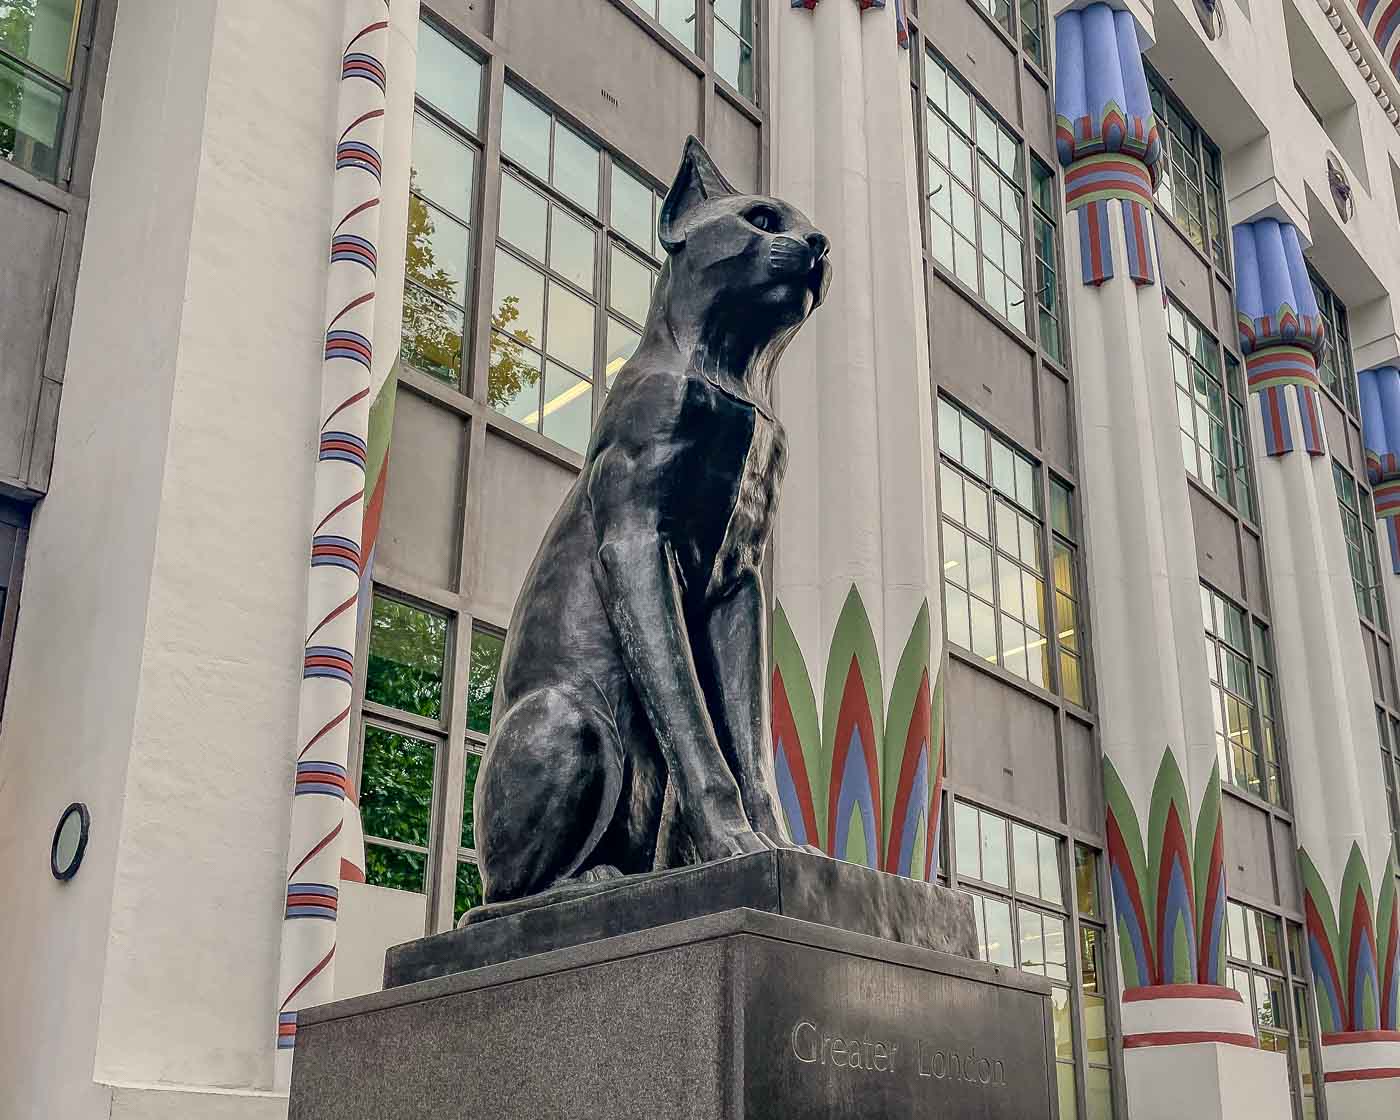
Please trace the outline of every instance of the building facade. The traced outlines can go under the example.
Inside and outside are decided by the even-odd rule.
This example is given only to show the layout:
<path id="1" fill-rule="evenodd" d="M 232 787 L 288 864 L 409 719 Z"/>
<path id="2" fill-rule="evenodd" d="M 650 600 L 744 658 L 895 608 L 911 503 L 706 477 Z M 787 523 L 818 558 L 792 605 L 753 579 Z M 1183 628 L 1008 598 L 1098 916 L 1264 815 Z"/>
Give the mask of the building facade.
<path id="1" fill-rule="evenodd" d="M 1052 982 L 1060 1120 L 1196 1116 L 1368 1120 L 1400 1109 L 1400 703 L 1393 646 L 1400 592 L 1400 27 L 1393 4 L 1345 0 L 341 0 L 325 1 L 0 0 L 0 945 L 0 1118 L 284 1116 L 299 1008 L 376 988 L 385 946 L 450 927 L 480 897 L 471 806 L 504 635 L 535 546 L 575 475 L 612 377 L 637 344 L 664 255 L 656 219 L 686 135 L 698 135 L 738 190 L 788 198 L 832 238 L 835 276 L 829 297 L 783 358 L 777 402 L 791 454 L 770 568 L 772 736 L 780 795 L 793 836 L 847 860 L 957 887 L 972 896 L 984 958 Z M 87 847 L 71 880 L 46 870 L 58 817 L 74 801 L 87 807 Z"/>

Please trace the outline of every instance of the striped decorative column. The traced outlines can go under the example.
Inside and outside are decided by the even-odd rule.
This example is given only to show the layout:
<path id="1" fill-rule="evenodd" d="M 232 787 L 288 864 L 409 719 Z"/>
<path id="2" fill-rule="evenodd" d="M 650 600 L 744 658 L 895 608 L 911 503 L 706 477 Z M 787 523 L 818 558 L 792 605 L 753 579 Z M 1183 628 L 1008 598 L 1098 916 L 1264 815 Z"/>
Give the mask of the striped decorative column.
<path id="1" fill-rule="evenodd" d="M 904 0 L 894 0 L 897 42 L 902 46 L 908 47 L 909 37 Z M 861 12 L 886 8 L 886 0 L 855 0 Z M 798 9 L 814 10 L 819 0 L 790 0 L 790 7 Z"/>
<path id="2" fill-rule="evenodd" d="M 1225 983 L 1225 866 L 1221 795 L 1200 613 L 1200 586 L 1186 473 L 1182 462 L 1164 291 L 1159 287 L 1152 193 L 1163 157 L 1162 127 L 1153 115 L 1142 58 L 1142 32 L 1131 13 L 1098 3 L 1056 16 L 1056 140 L 1071 221 L 1066 245 L 1079 408 L 1081 495 L 1093 573 L 1090 590 L 1104 773 L 1107 847 L 1123 986 L 1122 1020 L 1130 1114 L 1136 1119 L 1215 1113 L 1237 1083 L 1278 1084 L 1273 1114 L 1266 1088 L 1263 1115 L 1288 1113 L 1287 1083 L 1281 1060 L 1258 1050 L 1249 1009 Z"/>
<path id="3" fill-rule="evenodd" d="M 1275 654 L 1286 723 L 1309 957 L 1323 1040 L 1322 1055 L 1329 1116 L 1341 1120 L 1393 1114 L 1400 1077 L 1400 1034 L 1395 1033 L 1395 880 L 1375 718 L 1319 394 L 1315 356 L 1324 344 L 1324 330 L 1304 263 L 1298 231 L 1291 225 L 1267 217 L 1233 228 L 1240 339 L 1253 401 L 1250 420 L 1256 478 L 1268 553 Z M 1377 378 L 1364 382 L 1373 417 L 1366 436 L 1385 454 Z M 1388 1112 L 1375 1111 L 1381 1098 L 1389 1099 Z"/>
<path id="4" fill-rule="evenodd" d="M 942 646 L 935 485 L 934 409 L 930 387 L 917 185 L 918 154 L 909 107 L 910 59 L 898 46 L 894 10 L 862 12 L 856 3 L 823 3 L 808 13 L 775 12 L 771 22 L 776 146 L 772 192 L 798 205 L 832 240 L 835 269 L 830 295 L 784 357 L 776 407 L 787 432 L 790 458 L 775 538 L 772 694 L 775 771 L 793 837 L 851 861 L 926 880 L 935 875 L 942 773 Z"/>
<path id="5" fill-rule="evenodd" d="M 373 348 L 386 85 L 385 55 L 390 28 L 387 0 L 345 0 L 345 27 L 333 183 L 321 416 L 314 489 L 314 519 L 310 533 L 306 647 L 303 668 L 278 1000 L 277 1085 L 288 1086 L 298 1010 L 332 998 L 338 898 L 349 779 L 347 771 L 357 610 L 361 586 L 371 402 L 393 363 L 374 360 Z"/>

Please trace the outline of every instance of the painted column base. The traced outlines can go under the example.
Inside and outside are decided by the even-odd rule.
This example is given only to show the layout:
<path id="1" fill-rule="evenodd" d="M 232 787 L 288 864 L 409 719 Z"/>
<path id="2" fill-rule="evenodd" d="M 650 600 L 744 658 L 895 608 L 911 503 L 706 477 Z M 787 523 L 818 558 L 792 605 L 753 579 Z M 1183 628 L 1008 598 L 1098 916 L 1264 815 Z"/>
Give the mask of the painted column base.
<path id="1" fill-rule="evenodd" d="M 1377 1120 L 1394 1118 L 1400 1108 L 1400 1031 L 1363 1031 L 1323 1035 L 1322 1065 L 1325 1076 L 1329 1120 Z"/>
<path id="2" fill-rule="evenodd" d="M 1292 1115 L 1286 1055 L 1238 1045 L 1208 1042 L 1173 1045 L 1141 1046 L 1124 1050 L 1124 1066 L 1130 1120 L 1249 1120 L 1275 1120 Z"/>
<path id="3" fill-rule="evenodd" d="M 1125 1071 L 1131 1120 L 1177 1120 L 1185 1115 L 1197 1120 L 1263 1120 L 1291 1115 L 1287 1061 L 1283 1055 L 1259 1050 L 1250 1011 L 1236 990 L 1221 985 L 1171 984 L 1127 989 L 1121 1006 Z"/>

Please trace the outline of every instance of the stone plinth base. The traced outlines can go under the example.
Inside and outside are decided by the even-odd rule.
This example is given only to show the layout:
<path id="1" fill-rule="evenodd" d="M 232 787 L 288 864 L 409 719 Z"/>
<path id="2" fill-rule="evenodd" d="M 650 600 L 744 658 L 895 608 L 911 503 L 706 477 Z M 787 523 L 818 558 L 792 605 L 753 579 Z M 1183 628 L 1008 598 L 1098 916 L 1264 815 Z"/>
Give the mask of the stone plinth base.
<path id="1" fill-rule="evenodd" d="M 430 1120 L 487 1115 L 504 1120 L 819 1120 L 907 1120 L 934 1115 L 946 1120 L 1051 1120 L 1055 1087 L 1049 985 L 1034 977 L 936 951 L 793 917 L 781 911 L 823 905 L 809 887 L 826 875 L 852 876 L 876 920 L 898 928 L 900 905 L 879 905 L 883 890 L 924 903 L 924 915 L 909 912 L 916 925 L 945 907 L 953 917 L 938 920 L 965 952 L 968 903 L 944 890 L 808 856 L 782 854 L 728 861 L 761 871 L 751 895 L 755 903 L 463 970 L 478 935 L 501 953 L 500 931 L 525 914 L 497 918 L 393 951 L 388 972 L 401 981 L 405 962 L 436 976 L 301 1014 L 289 1113 L 292 1120 L 380 1120 L 408 1116 Z M 628 911 L 630 884 L 585 904 Z M 783 863 L 794 878 L 782 888 Z M 563 926 L 545 923 L 566 941 Z"/>

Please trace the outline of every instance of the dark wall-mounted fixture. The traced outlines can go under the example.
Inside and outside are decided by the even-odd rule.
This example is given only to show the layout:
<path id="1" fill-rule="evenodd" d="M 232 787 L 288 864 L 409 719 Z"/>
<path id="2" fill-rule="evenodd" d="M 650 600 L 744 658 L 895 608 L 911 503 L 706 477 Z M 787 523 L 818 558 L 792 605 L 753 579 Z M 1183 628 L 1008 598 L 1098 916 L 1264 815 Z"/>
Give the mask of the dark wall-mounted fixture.
<path id="1" fill-rule="evenodd" d="M 53 876 L 60 881 L 67 881 L 75 875 L 83 859 L 89 835 L 90 815 L 86 805 L 80 802 L 74 802 L 65 809 L 60 817 L 52 839 L 50 865 Z"/>

